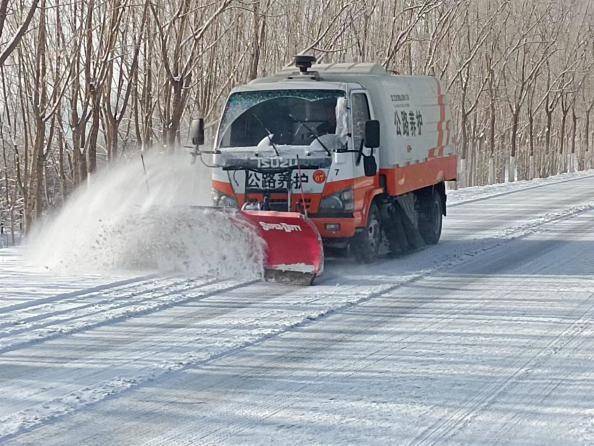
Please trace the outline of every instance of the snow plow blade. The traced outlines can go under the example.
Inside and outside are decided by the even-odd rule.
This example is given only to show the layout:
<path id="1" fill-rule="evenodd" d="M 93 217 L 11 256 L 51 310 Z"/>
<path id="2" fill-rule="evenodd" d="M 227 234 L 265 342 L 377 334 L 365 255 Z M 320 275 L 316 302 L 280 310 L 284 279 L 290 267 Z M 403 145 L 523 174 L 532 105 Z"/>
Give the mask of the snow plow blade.
<path id="1" fill-rule="evenodd" d="M 323 247 L 321 237 L 313 222 L 303 215 L 296 212 L 284 212 L 249 210 L 240 211 L 244 217 L 253 223 L 266 245 L 265 276 L 266 280 L 303 285 L 311 285 L 314 279 L 323 273 L 324 258 Z"/>

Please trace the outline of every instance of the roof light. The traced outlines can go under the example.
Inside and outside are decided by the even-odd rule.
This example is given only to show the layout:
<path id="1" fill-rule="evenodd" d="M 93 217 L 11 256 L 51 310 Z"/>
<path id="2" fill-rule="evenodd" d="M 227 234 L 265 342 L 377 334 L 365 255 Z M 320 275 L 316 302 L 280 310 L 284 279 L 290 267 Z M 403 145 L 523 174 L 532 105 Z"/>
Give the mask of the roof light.
<path id="1" fill-rule="evenodd" d="M 316 60 L 316 57 L 311 55 L 296 55 L 294 58 L 294 62 L 295 66 L 299 68 L 299 69 L 302 74 L 306 74 L 308 70 Z"/>

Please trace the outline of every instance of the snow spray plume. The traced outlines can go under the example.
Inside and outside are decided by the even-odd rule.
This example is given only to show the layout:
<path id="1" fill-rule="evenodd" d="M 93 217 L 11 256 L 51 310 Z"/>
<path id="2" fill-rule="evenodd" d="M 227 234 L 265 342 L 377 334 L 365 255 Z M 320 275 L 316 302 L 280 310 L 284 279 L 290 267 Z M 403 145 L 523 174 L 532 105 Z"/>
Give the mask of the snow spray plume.
<path id="1" fill-rule="evenodd" d="M 137 158 L 106 169 L 92 178 L 90 184 L 83 186 L 71 196 L 58 215 L 37 227 L 29 239 L 28 251 L 33 261 L 56 272 L 79 272 L 90 273 L 129 269 L 138 270 L 183 271 L 193 274 L 248 278 L 261 277 L 263 261 L 263 243 L 252 228 L 234 213 L 220 210 L 195 208 L 191 206 L 210 205 L 210 171 L 199 163 L 192 165 L 188 154 L 172 155 L 152 154 L 144 157 L 144 164 Z"/>

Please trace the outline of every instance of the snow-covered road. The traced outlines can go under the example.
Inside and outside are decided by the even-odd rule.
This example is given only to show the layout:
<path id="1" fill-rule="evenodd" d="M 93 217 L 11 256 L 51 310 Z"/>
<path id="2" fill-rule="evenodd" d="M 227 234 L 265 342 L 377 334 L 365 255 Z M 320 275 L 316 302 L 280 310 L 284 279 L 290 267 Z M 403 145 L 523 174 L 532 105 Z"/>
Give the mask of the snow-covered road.
<path id="1" fill-rule="evenodd" d="M 594 172 L 542 181 L 452 192 L 442 243 L 414 254 L 364 267 L 346 260 L 330 259 L 325 275 L 314 288 L 297 288 L 264 283 L 153 276 L 111 277 L 57 278 L 24 265 L 17 250 L 0 251 L 0 443 L 13 444 L 363 444 L 594 444 Z"/>

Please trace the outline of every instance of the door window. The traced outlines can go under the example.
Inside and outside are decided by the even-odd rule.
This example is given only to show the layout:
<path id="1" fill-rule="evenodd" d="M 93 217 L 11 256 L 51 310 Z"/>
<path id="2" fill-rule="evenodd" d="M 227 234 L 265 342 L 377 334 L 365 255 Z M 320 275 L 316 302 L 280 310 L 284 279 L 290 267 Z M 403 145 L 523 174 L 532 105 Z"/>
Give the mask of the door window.
<path id="1" fill-rule="evenodd" d="M 370 114 L 367 96 L 363 93 L 354 93 L 352 96 L 352 108 L 353 130 L 353 137 L 354 149 L 357 150 L 361 147 L 361 143 L 364 138 L 365 128 L 365 122 L 370 119 Z"/>

